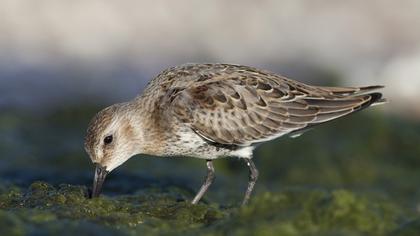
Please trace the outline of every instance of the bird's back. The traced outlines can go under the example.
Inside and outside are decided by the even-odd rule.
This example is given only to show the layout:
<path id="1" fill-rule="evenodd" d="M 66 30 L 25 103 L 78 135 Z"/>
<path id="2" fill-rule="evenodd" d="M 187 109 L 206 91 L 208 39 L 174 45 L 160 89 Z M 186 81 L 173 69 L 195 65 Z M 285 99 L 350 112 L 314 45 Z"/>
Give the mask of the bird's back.
<path id="1" fill-rule="evenodd" d="M 381 101 L 382 94 L 370 92 L 382 86 L 357 87 L 328 87 L 310 86 L 267 71 L 245 66 L 222 64 L 187 64 L 165 70 L 149 83 L 142 97 L 151 97 L 162 117 L 184 128 L 186 127 L 206 141 L 218 145 L 248 146 L 257 143 L 273 139 L 286 134 L 298 133 L 303 130 L 318 124 L 326 122 L 362 109 Z"/>

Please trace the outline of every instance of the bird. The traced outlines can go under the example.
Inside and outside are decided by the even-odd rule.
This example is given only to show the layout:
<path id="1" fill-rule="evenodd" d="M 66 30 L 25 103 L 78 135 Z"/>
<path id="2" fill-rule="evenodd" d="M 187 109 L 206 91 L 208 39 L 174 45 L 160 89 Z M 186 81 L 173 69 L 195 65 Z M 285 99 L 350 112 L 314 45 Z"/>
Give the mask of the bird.
<path id="1" fill-rule="evenodd" d="M 293 80 L 269 71 L 248 66 L 229 64 L 206 64 L 190 63 L 169 68 L 163 71 L 150 81 L 142 93 L 130 101 L 112 105 L 98 112 L 90 121 L 85 139 L 85 149 L 94 165 L 96 166 L 91 197 L 99 197 L 106 175 L 136 154 L 144 154 L 163 157 L 182 156 L 201 159 L 206 162 L 207 174 L 201 187 L 191 202 L 195 205 L 201 200 L 215 179 L 214 160 L 226 157 L 235 157 L 243 160 L 249 171 L 249 178 L 242 205 L 246 205 L 249 201 L 259 175 L 258 171 L 252 159 L 254 149 L 260 144 L 286 135 L 296 137 L 318 125 L 361 110 L 370 106 L 385 103 L 381 93 L 376 91 L 384 87 L 379 85 L 360 87 L 335 87 L 313 86 Z"/>

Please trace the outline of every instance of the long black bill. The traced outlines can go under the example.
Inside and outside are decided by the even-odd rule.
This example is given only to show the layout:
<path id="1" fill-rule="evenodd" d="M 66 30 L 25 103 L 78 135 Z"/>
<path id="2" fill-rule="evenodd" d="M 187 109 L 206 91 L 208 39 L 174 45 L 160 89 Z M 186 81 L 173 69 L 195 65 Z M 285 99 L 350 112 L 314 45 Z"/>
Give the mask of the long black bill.
<path id="1" fill-rule="evenodd" d="M 92 194 L 91 197 L 94 198 L 99 196 L 101 192 L 102 186 L 106 177 L 108 173 L 108 171 L 106 171 L 106 167 L 101 166 L 100 164 L 96 164 L 95 174 L 93 184 Z"/>

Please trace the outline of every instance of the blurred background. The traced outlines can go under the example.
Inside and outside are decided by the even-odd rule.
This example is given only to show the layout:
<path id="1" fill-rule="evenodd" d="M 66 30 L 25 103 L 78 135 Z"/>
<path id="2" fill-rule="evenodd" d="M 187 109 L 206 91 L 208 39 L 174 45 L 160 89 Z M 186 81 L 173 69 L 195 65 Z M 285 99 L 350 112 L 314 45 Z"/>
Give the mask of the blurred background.
<path id="1" fill-rule="evenodd" d="M 355 86 L 379 84 L 386 86 L 384 93 L 390 102 L 320 127 L 295 140 L 284 138 L 262 146 L 257 151 L 256 161 L 261 173 L 261 182 L 257 187 L 257 194 L 269 191 L 281 191 L 283 187 L 347 188 L 361 193 L 374 192 L 387 196 L 409 212 L 415 214 L 420 194 L 416 180 L 420 178 L 420 106 L 418 102 L 420 98 L 420 0 L 391 1 L 275 0 L 194 1 L 190 0 L 169 1 L 157 0 L 153 1 L 47 0 L 32 1 L 18 0 L 1 0 L 0 5 L 0 190 L 6 191 L 13 186 L 25 188 L 35 180 L 43 180 L 54 184 L 65 183 L 90 185 L 93 169 L 83 149 L 83 139 L 89 119 L 104 106 L 131 99 L 141 92 L 148 81 L 165 68 L 189 62 L 210 62 L 242 64 L 269 70 L 309 84 Z M 132 193 L 146 186 L 177 186 L 197 190 L 205 172 L 204 164 L 199 161 L 182 159 L 166 160 L 159 158 L 134 158 L 110 176 L 105 186 L 106 195 Z M 213 201 L 233 203 L 240 198 L 247 179 L 247 169 L 238 159 L 217 162 L 220 177 L 208 197 Z"/>
<path id="2" fill-rule="evenodd" d="M 300 0 L 224 1 L 220 0 L 201 2 L 186 0 L 172 2 L 159 0 L 151 2 L 126 0 L 114 2 L 96 0 L 80 1 L 63 1 L 45 0 L 33 2 L 22 0 L 3 0 L 0 4 L 0 69 L 1 107 L 55 108 L 82 101 L 102 102 L 106 103 L 128 99 L 139 93 L 147 82 L 163 68 L 188 62 L 220 62 L 250 65 L 267 69 L 307 82 L 318 83 L 322 78 L 319 73 L 339 75 L 341 79 L 340 84 L 351 85 L 383 84 L 388 87 L 386 93 L 392 102 L 387 108 L 403 112 L 408 116 L 420 116 L 420 109 L 415 101 L 419 99 L 420 75 L 420 32 L 416 26 L 420 25 L 420 0 L 389 1 L 332 1 L 326 0 L 306 1 Z"/>

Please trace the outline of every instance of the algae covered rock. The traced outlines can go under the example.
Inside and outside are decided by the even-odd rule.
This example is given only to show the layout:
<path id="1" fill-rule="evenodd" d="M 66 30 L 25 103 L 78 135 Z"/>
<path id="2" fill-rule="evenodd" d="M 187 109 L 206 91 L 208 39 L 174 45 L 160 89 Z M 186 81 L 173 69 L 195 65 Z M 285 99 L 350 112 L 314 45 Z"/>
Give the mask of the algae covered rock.
<path id="1" fill-rule="evenodd" d="M 188 201 L 188 193 L 179 188 L 149 188 L 135 194 L 89 199 L 87 187 L 62 184 L 55 187 L 45 182 L 34 182 L 28 189 L 20 192 L 15 190 L 0 195 L 2 201 L 0 213 L 2 229 L 8 235 L 20 235 L 29 233 L 50 234 L 65 230 L 74 234 L 83 233 L 93 235 L 134 235 L 143 233 L 180 235 L 202 233 L 208 235 L 228 234 L 233 235 L 385 235 L 395 231 L 403 235 L 411 235 L 406 232 L 417 230 L 416 224 L 412 224 L 404 230 L 398 230 L 401 224 L 402 212 L 394 203 L 376 195 L 364 195 L 341 189 L 328 191 L 305 189 L 292 189 L 271 193 L 267 192 L 257 195 L 248 206 L 241 208 L 235 206 L 227 207 L 205 204 L 191 205 Z"/>
<path id="2" fill-rule="evenodd" d="M 151 233 L 158 229 L 162 232 L 179 232 L 189 229 L 194 229 L 211 224 L 222 218 L 225 214 L 214 206 L 201 205 L 193 206 L 184 200 L 177 198 L 181 195 L 177 191 L 171 192 L 160 191 L 161 193 L 154 192 L 147 197 L 135 195 L 127 196 L 121 196 L 113 198 L 104 197 L 89 199 L 87 188 L 83 186 L 75 186 L 64 184 L 55 187 L 45 182 L 35 182 L 22 194 L 11 192 L 0 195 L 2 200 L 0 216 L 4 218 L 4 222 L 9 222 L 4 229 L 17 234 L 32 231 L 36 225 L 36 232 L 47 232 L 58 231 L 62 227 L 70 227 L 76 231 L 80 230 L 84 232 L 88 225 L 93 225 L 97 229 L 95 235 L 105 235 L 98 233 L 105 231 L 123 234 L 134 232 L 146 232 Z"/>
<path id="3" fill-rule="evenodd" d="M 230 225 L 230 230 L 219 229 L 225 232 L 241 235 L 333 235 L 383 235 L 393 230 L 397 225 L 397 218 L 401 215 L 396 206 L 386 201 L 375 198 L 371 199 L 353 193 L 345 190 L 335 190 L 331 192 L 315 190 L 291 190 L 277 193 L 267 193 L 257 196 L 250 205 L 238 210 L 237 214 L 225 224 Z"/>

